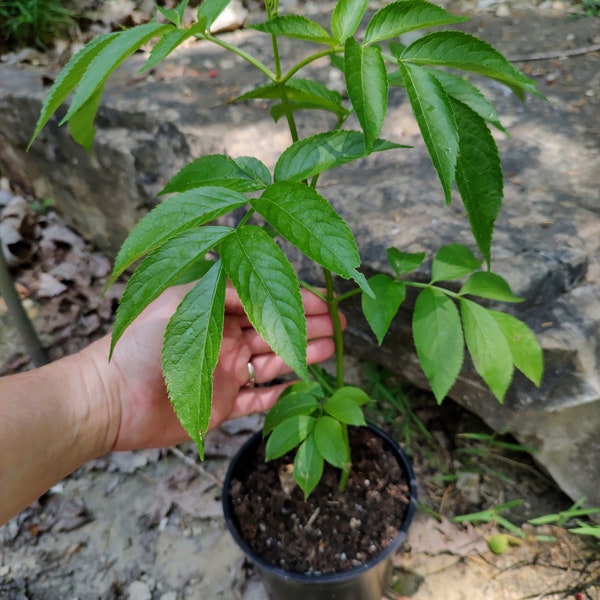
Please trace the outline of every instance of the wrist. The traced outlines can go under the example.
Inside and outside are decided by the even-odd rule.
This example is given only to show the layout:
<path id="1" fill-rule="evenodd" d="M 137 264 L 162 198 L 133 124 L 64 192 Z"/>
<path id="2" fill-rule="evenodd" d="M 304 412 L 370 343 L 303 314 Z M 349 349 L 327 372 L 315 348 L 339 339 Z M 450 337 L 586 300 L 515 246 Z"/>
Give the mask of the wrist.
<path id="1" fill-rule="evenodd" d="M 108 361 L 109 353 L 109 347 L 108 338 L 102 338 L 86 348 L 73 357 L 74 363 L 73 382 L 78 389 L 73 396 L 74 402 L 74 419 L 80 432 L 82 446 L 86 448 L 89 456 L 86 460 L 98 457 L 112 451 L 118 434 L 120 421 L 120 405 L 117 400 L 119 393 L 120 378 L 118 369 Z"/>

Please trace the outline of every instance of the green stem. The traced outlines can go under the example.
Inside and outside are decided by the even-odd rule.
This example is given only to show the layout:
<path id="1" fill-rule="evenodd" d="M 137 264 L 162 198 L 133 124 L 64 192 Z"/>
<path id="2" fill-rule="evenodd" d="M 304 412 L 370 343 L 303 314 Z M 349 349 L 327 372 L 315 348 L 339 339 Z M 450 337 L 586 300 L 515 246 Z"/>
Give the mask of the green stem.
<path id="1" fill-rule="evenodd" d="M 350 471 L 351 460 L 349 460 L 349 464 L 344 468 L 341 469 L 341 473 L 338 488 L 340 492 L 344 492 L 348 482 Z M 350 447 L 348 433 L 348 428 L 346 425 L 342 425 L 342 432 L 344 443 L 347 449 L 349 456 L 350 452 Z"/>
<path id="2" fill-rule="evenodd" d="M 278 78 L 274 72 L 261 62 L 241 49 L 227 42 L 221 38 L 212 35 L 207 33 L 199 37 L 201 37 L 223 48 L 245 60 L 264 74 L 271 81 L 276 82 Z"/>
<path id="3" fill-rule="evenodd" d="M 329 312 L 332 321 L 334 332 L 335 355 L 336 373 L 336 384 L 339 389 L 345 385 L 344 370 L 344 350 L 343 333 L 334 290 L 332 273 L 327 269 L 323 269 L 324 276 L 326 287 L 326 295 Z"/>
<path id="4" fill-rule="evenodd" d="M 359 288 L 355 288 L 345 293 L 340 295 L 335 298 L 335 301 L 338 305 L 349 298 L 359 294 L 363 291 Z"/>
<path id="5" fill-rule="evenodd" d="M 320 51 L 313 54 L 307 57 L 296 64 L 281 78 L 281 82 L 284 83 L 290 79 L 300 70 L 306 66 L 320 58 L 333 55 L 337 53 L 337 50 L 333 48 L 328 48 L 330 49 Z"/>
<path id="6" fill-rule="evenodd" d="M 327 302 L 328 301 L 326 295 L 322 293 L 322 291 L 318 288 L 304 281 L 301 281 L 300 283 L 302 287 L 303 287 L 325 302 Z"/>
<path id="7" fill-rule="evenodd" d="M 250 217 L 256 212 L 254 208 L 250 208 L 240 220 L 240 221 L 237 226 L 239 228 L 246 224 Z"/>

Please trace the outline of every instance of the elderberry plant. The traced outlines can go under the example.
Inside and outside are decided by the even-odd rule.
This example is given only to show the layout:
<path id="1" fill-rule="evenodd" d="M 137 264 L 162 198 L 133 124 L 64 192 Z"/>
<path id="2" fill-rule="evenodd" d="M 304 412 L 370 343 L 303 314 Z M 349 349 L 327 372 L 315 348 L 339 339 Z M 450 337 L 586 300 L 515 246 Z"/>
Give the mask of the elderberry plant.
<path id="1" fill-rule="evenodd" d="M 193 273 L 199 280 L 183 300 L 167 326 L 162 354 L 164 376 L 174 410 L 203 455 L 204 436 L 210 417 L 213 376 L 222 336 L 226 280 L 235 287 L 252 325 L 299 377 L 265 418 L 268 460 L 295 449 L 294 476 L 306 496 L 317 486 L 325 461 L 342 470 L 342 488 L 351 466 L 347 427 L 365 425 L 362 407 L 370 400 L 364 390 L 344 384 L 342 331 L 337 311 L 340 302 L 354 294 L 361 294 L 363 313 L 380 344 L 411 286 L 418 289 L 412 325 L 417 357 L 439 403 L 459 376 L 466 347 L 479 374 L 499 401 L 503 400 L 516 367 L 538 386 L 542 375 L 542 352 L 531 330 L 515 317 L 477 304 L 473 298 L 518 302 L 506 281 L 490 271 L 492 232 L 502 201 L 503 173 L 490 125 L 504 132 L 492 103 L 457 70 L 488 77 L 507 86 L 521 98 L 535 91 L 534 83 L 512 66 L 498 51 L 477 37 L 458 31 L 437 29 L 404 46 L 399 36 L 411 31 L 451 25 L 465 20 L 426 0 L 391 1 L 368 17 L 368 0 L 337 0 L 327 28 L 304 16 L 280 12 L 278 0 L 265 0 L 265 20 L 250 27 L 271 39 L 270 65 L 211 32 L 211 26 L 230 0 L 204 0 L 188 24 L 185 0 L 173 9 L 157 6 L 157 20 L 93 39 L 63 68 L 45 99 L 32 142 L 55 112 L 73 94 L 64 119 L 74 139 L 91 151 L 95 132 L 93 122 L 107 78 L 128 57 L 155 39 L 142 71 L 152 68 L 185 41 L 214 44 L 244 59 L 263 74 L 265 82 L 236 100 L 268 99 L 273 120 L 286 119 L 293 142 L 280 155 L 272 172 L 255 156 L 202 155 L 173 176 L 161 193 L 170 196 L 146 215 L 125 240 L 116 258 L 111 283 L 141 258 L 125 289 L 114 323 L 112 349 L 130 323 L 165 289 Z M 343 164 L 404 145 L 380 137 L 387 112 L 389 86 L 403 87 L 441 184 L 444 200 L 449 203 L 454 186 L 458 187 L 481 259 L 463 244 L 443 246 L 434 257 L 430 282 L 411 281 L 407 276 L 422 264 L 426 256 L 390 248 L 387 254 L 394 276 L 379 274 L 367 279 L 360 271 L 360 256 L 353 232 L 318 189 L 319 174 Z M 311 378 L 306 363 L 306 326 L 300 292 L 304 284 L 328 302 L 335 329 L 337 371 L 334 385 Z M 323 269 L 325 293 L 302 282 L 272 233 L 292 244 Z M 305 67 L 327 56 L 344 77 L 346 95 L 301 75 Z M 302 139 L 294 119 L 299 111 L 323 110 L 336 116 L 333 128 Z M 294 65 L 280 54 L 280 38 L 292 38 L 315 48 Z M 213 224 L 214 220 L 240 208 L 246 212 L 235 227 Z M 334 276 L 355 281 L 356 290 L 335 297 Z M 444 281 L 463 280 L 458 292 L 449 291 Z M 360 129 L 345 128 L 351 114 L 357 118 Z M 255 213 L 264 220 L 264 227 L 248 220 Z"/>

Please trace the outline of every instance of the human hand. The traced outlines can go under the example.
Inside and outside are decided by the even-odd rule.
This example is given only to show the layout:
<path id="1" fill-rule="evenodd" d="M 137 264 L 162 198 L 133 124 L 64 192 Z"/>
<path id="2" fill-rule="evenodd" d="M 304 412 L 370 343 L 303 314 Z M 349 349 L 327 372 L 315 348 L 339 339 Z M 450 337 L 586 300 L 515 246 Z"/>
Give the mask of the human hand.
<path id="1" fill-rule="evenodd" d="M 168 399 L 161 368 L 161 349 L 164 332 L 168 321 L 190 286 L 179 286 L 168 289 L 143 312 L 127 329 L 115 347 L 110 364 L 107 359 L 111 340 L 106 337 L 92 345 L 85 352 L 100 376 L 102 394 L 105 399 L 108 427 L 103 445 L 105 450 L 126 450 L 173 445 L 189 439 L 176 417 Z M 209 429 L 214 428 L 224 421 L 256 412 L 268 410 L 275 402 L 287 384 L 281 384 L 267 387 L 246 387 L 249 378 L 248 363 L 252 361 L 255 371 L 255 383 L 262 384 L 291 371 L 250 325 L 235 290 L 227 288 L 224 328 L 219 360 L 215 371 L 213 383 L 213 403 Z M 312 293 L 302 290 L 308 333 L 307 361 L 311 364 L 325 360 L 335 351 L 332 339 L 333 329 L 326 304 Z"/>

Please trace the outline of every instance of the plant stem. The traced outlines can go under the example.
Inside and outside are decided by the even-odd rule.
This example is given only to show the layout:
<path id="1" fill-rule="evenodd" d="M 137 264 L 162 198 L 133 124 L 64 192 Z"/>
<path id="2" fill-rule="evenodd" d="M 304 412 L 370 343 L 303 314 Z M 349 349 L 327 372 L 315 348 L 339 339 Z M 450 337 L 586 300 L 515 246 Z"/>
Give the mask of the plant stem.
<path id="1" fill-rule="evenodd" d="M 336 371 L 336 384 L 339 389 L 345 385 L 344 375 L 344 351 L 343 332 L 337 306 L 333 284 L 333 279 L 331 271 L 323 269 L 324 276 L 326 287 L 326 295 L 329 311 L 333 326 L 334 332 L 335 355 Z"/>
<path id="2" fill-rule="evenodd" d="M 344 492 L 347 485 L 350 473 L 351 460 L 349 455 L 350 451 L 350 447 L 348 433 L 348 427 L 342 424 L 342 433 L 345 445 L 348 451 L 349 463 L 346 467 L 341 469 L 340 480 L 338 486 L 340 492 Z"/>
<path id="3" fill-rule="evenodd" d="M 313 54 L 307 57 L 295 65 L 281 78 L 281 82 L 284 83 L 290 79 L 300 70 L 314 61 L 324 57 L 333 55 L 337 53 L 336 49 L 331 48 L 329 49 L 320 51 Z"/>
<path id="4" fill-rule="evenodd" d="M 264 74 L 270 80 L 276 82 L 277 80 L 277 76 L 274 72 L 261 62 L 241 49 L 225 41 L 221 38 L 212 35 L 208 33 L 201 36 L 196 36 L 207 40 L 227 50 L 245 60 Z"/>

